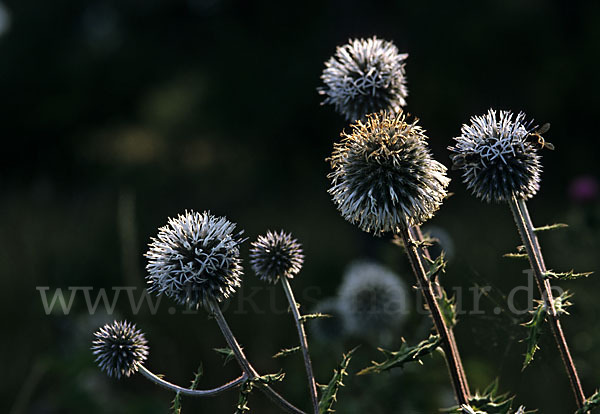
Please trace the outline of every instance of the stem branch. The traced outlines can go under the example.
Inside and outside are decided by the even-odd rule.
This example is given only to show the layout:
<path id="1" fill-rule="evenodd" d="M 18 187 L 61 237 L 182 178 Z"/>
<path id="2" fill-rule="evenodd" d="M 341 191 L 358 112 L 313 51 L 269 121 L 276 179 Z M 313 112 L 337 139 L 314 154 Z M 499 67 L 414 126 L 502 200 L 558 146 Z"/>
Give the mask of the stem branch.
<path id="1" fill-rule="evenodd" d="M 300 345 L 302 350 L 305 367 L 308 379 L 308 384 L 313 406 L 314 413 L 319 414 L 319 405 L 316 384 L 313 371 L 312 364 L 308 350 L 308 344 L 303 323 L 300 316 L 297 303 L 287 277 L 283 276 L 280 279 L 293 315 L 298 334 Z"/>
<path id="2" fill-rule="evenodd" d="M 552 294 L 550 281 L 544 276 L 547 271 L 542 254 L 526 204 L 524 199 L 517 199 L 514 195 L 509 203 L 522 240 L 525 246 L 530 263 L 532 269 L 545 306 L 548 319 L 556 343 L 568 376 L 576 400 L 577 408 L 581 408 L 585 400 L 585 396 L 573 361 L 554 304 L 554 299 Z"/>

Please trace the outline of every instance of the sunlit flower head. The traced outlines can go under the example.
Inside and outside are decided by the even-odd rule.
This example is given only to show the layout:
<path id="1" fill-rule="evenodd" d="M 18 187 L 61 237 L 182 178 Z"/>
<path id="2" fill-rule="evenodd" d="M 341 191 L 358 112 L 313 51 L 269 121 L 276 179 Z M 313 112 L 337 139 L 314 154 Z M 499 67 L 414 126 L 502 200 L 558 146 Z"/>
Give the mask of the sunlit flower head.
<path id="1" fill-rule="evenodd" d="M 329 190 L 334 202 L 344 218 L 350 222 L 356 224 L 363 230 L 377 235 L 389 231 L 397 231 L 402 225 L 418 225 L 430 218 L 440 206 L 446 194 L 446 188 L 450 180 L 446 177 L 446 168 L 432 158 L 427 145 L 424 131 L 417 123 L 417 119 L 409 123 L 404 114 L 379 113 L 381 114 L 370 114 L 365 122 L 359 121 L 351 126 L 350 133 L 343 132 L 341 142 L 334 144 L 334 150 L 330 160 L 332 171 L 328 176 L 333 184 Z"/>
<path id="2" fill-rule="evenodd" d="M 292 278 L 301 270 L 304 259 L 301 246 L 289 233 L 285 233 L 283 230 L 279 232 L 273 232 L 269 231 L 264 235 L 259 236 L 256 241 L 252 243 L 251 256 L 251 264 L 254 271 L 262 280 L 274 283 L 281 277 Z"/>
<path id="3" fill-rule="evenodd" d="M 241 236 L 243 232 L 235 232 L 235 224 L 222 217 L 211 216 L 209 212 L 199 213 L 192 211 L 187 211 L 176 218 L 169 218 L 167 225 L 159 229 L 157 238 L 153 238 L 145 255 L 148 259 L 147 270 L 148 291 L 160 294 L 164 294 L 180 303 L 190 306 L 202 305 L 209 309 L 209 302 L 215 300 L 219 302 L 230 297 L 241 284 L 242 267 L 239 255 L 239 246 L 244 240 Z"/>
<path id="4" fill-rule="evenodd" d="M 369 39 L 358 39 L 350 40 L 348 44 L 337 47 L 336 54 L 325 63 L 325 67 L 321 77 L 325 86 L 318 88 L 319 93 L 326 96 L 322 104 L 332 104 L 339 113 L 346 117 L 348 121 L 363 119 L 369 113 L 385 110 L 395 112 L 399 111 L 406 103 L 405 99 L 408 93 L 404 67 L 407 54 L 401 54 L 393 43 L 373 37 Z"/>
<path id="5" fill-rule="evenodd" d="M 538 151 L 543 145 L 543 138 L 535 133 L 531 121 L 527 121 L 523 112 L 514 117 L 511 111 L 498 111 L 491 109 L 485 115 L 472 117 L 469 125 L 462 125 L 461 135 L 455 138 L 455 145 L 448 148 L 452 153 L 453 168 L 462 170 L 463 181 L 476 197 L 487 202 L 505 202 L 511 199 L 513 195 L 520 199 L 528 199 L 534 196 L 539 189 L 542 168 Z"/>

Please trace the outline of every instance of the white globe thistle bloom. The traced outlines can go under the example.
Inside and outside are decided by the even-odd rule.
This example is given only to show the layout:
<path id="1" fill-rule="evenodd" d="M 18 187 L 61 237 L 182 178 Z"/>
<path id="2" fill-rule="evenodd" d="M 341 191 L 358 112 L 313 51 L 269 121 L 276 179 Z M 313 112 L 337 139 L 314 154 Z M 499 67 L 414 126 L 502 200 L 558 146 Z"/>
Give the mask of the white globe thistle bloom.
<path id="1" fill-rule="evenodd" d="M 342 132 L 342 142 L 334 144 L 334 150 L 330 160 L 332 171 L 328 176 L 331 180 L 332 186 L 329 191 L 336 206 L 346 220 L 359 226 L 362 230 L 379 235 L 383 232 L 394 231 L 405 225 L 418 225 L 431 218 L 440 206 L 446 195 L 446 188 L 450 180 L 446 176 L 446 167 L 433 159 L 427 146 L 424 130 L 415 121 L 408 123 L 403 113 L 395 114 L 382 113 L 369 115 L 366 122 L 359 121 L 352 126 L 350 133 Z"/>
<path id="2" fill-rule="evenodd" d="M 95 338 L 91 349 L 96 357 L 96 362 L 100 368 L 110 376 L 119 379 L 124 376 L 128 377 L 137 372 L 139 368 L 147 358 L 149 351 L 146 340 L 143 333 L 133 324 L 126 322 L 115 321 L 111 324 L 106 324 L 93 334 Z"/>
<path id="3" fill-rule="evenodd" d="M 344 314 L 347 325 L 349 331 L 356 334 L 363 334 L 380 333 L 398 327 L 403 321 L 408 311 L 408 295 L 404 284 L 398 276 L 386 267 L 373 262 L 355 262 L 348 267 L 338 293 L 340 308 Z"/>
<path id="4" fill-rule="evenodd" d="M 212 216 L 209 212 L 199 213 L 187 210 L 183 215 L 169 219 L 167 225 L 160 228 L 157 238 L 153 238 L 145 255 L 148 259 L 147 270 L 148 291 L 166 295 L 174 299 L 179 303 L 194 306 L 201 304 L 207 308 L 210 300 L 222 301 L 230 297 L 241 284 L 242 269 L 239 254 L 239 246 L 244 240 L 241 236 L 243 232 L 234 233 L 236 225 L 225 218 Z"/>
<path id="5" fill-rule="evenodd" d="M 373 37 L 369 39 L 358 39 L 350 40 L 348 44 L 337 47 L 336 54 L 327 61 L 321 78 L 326 86 L 318 88 L 318 92 L 325 97 L 323 104 L 333 104 L 336 110 L 350 121 L 364 118 L 366 114 L 383 110 L 398 112 L 402 106 L 406 105 L 405 99 L 408 94 L 404 65 L 408 54 L 401 54 L 393 43 Z"/>
<path id="6" fill-rule="evenodd" d="M 486 115 L 472 117 L 470 125 L 462 125 L 460 136 L 455 138 L 456 144 L 448 148 L 452 153 L 453 169 L 462 169 L 463 181 L 476 197 L 487 202 L 508 202 L 514 194 L 517 198 L 528 199 L 536 194 L 540 186 L 540 177 L 542 169 L 538 149 L 543 147 L 543 138 L 536 133 L 531 121 L 525 121 L 525 114 L 521 112 L 514 118 L 511 111 L 498 111 L 490 109 Z"/>

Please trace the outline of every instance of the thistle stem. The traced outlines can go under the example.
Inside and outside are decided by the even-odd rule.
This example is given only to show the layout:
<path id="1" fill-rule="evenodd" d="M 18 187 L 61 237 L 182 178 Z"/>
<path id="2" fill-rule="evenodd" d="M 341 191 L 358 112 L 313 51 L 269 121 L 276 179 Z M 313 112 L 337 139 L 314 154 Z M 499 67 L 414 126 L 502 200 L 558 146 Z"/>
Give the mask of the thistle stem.
<path id="1" fill-rule="evenodd" d="M 209 301 L 210 309 L 214 316 L 220 329 L 224 336 L 226 341 L 233 352 L 238 363 L 250 381 L 260 376 L 250 363 L 232 332 L 224 317 L 218 304 L 213 300 Z M 269 398 L 287 413 L 298 414 L 307 414 L 290 403 L 268 385 L 257 382 L 255 385 Z"/>
<path id="2" fill-rule="evenodd" d="M 578 409 L 583 406 L 585 399 L 585 395 L 582 388 L 575 365 L 573 361 L 559 320 L 559 316 L 554 306 L 554 299 L 552 294 L 550 281 L 545 276 L 547 271 L 542 254 L 526 204 L 525 200 L 516 198 L 514 195 L 509 203 L 520 235 L 526 249 L 530 264 L 546 309 L 546 314 L 556 343 L 568 376 Z"/>
<path id="3" fill-rule="evenodd" d="M 417 250 L 415 241 L 411 233 L 409 226 L 405 224 L 400 229 L 400 235 L 402 239 L 414 273 L 417 279 L 420 290 L 424 297 L 432 317 L 435 328 L 441 339 L 441 345 L 444 351 L 446 361 L 457 401 L 459 405 L 465 404 L 469 404 L 469 396 L 468 389 L 464 377 L 461 373 L 461 366 L 460 357 L 456 345 L 450 338 L 449 329 L 443 316 L 435 295 L 431 282 L 428 278 L 423 265 L 422 259 Z"/>
<path id="4" fill-rule="evenodd" d="M 470 397 L 470 391 L 466 375 L 461 358 L 457 358 L 458 370 L 462 378 L 467 397 Z M 409 228 L 409 230 L 413 238 L 422 243 L 424 239 L 420 226 L 414 226 Z M 432 281 L 433 289 L 438 300 L 443 297 L 443 289 L 436 276 Z M 448 329 L 449 339 L 452 343 L 454 349 L 458 349 L 453 329 L 449 327 Z M 430 260 L 433 260 L 426 246 L 421 244 L 420 250 L 420 254 Z"/>
<path id="5" fill-rule="evenodd" d="M 312 364 L 308 350 L 308 344 L 303 322 L 300 315 L 299 308 L 298 310 L 299 305 L 296 301 L 287 277 L 284 276 L 279 278 L 283 287 L 289 304 L 291 309 L 297 330 L 300 344 L 302 350 L 305 367 L 308 379 L 308 384 L 313 406 L 314 413 L 319 414 L 319 406 L 316 383 L 313 371 Z"/>
<path id="6" fill-rule="evenodd" d="M 139 366 L 139 372 L 146 378 L 160 386 L 166 389 L 180 393 L 182 395 L 196 397 L 211 397 L 229 389 L 237 387 L 245 381 L 249 377 L 245 373 L 236 379 L 230 382 L 216 388 L 205 390 L 199 390 L 181 387 L 171 383 L 159 377 L 143 366 Z"/>

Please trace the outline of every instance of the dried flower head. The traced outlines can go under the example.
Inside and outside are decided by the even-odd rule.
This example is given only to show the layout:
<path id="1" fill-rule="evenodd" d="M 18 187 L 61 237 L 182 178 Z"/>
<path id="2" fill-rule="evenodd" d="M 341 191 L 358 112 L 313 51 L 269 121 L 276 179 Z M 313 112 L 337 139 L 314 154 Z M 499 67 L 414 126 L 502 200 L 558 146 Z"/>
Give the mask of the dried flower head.
<path id="1" fill-rule="evenodd" d="M 128 377 L 136 372 L 146 359 L 149 352 L 146 339 L 141 331 L 136 329 L 136 326 L 125 321 L 123 322 L 115 321 L 111 324 L 107 324 L 94 333 L 95 339 L 91 348 L 96 357 L 96 361 L 100 368 L 110 376 L 115 377 L 119 379 L 123 376 Z"/>
<path id="2" fill-rule="evenodd" d="M 376 234 L 388 231 L 396 231 L 403 225 L 418 225 L 431 217 L 440 206 L 446 194 L 446 188 L 450 180 L 446 177 L 446 168 L 432 158 L 427 146 L 423 128 L 416 125 L 418 120 L 408 123 L 403 112 L 396 114 L 382 113 L 368 115 L 366 123 L 359 121 L 351 127 L 350 133 L 342 132 L 343 141 L 335 144 L 333 154 L 329 160 L 333 171 L 328 176 L 332 182 L 332 186 L 329 190 L 334 202 L 344 218 L 352 223 L 356 223 L 362 230 Z"/>
<path id="3" fill-rule="evenodd" d="M 525 114 L 521 112 L 514 119 L 511 111 L 499 111 L 498 116 L 496 110 L 490 109 L 486 115 L 471 117 L 471 125 L 462 125 L 460 136 L 455 138 L 455 146 L 447 148 L 454 153 L 451 157 L 454 169 L 463 169 L 463 181 L 476 197 L 487 202 L 507 202 L 514 194 L 517 198 L 528 199 L 535 195 L 539 188 L 542 169 L 538 152 L 539 145 L 533 132 L 532 121 L 525 121 Z"/>
<path id="4" fill-rule="evenodd" d="M 148 291 L 166 295 L 174 299 L 179 303 L 194 306 L 201 304 L 207 308 L 212 300 L 221 301 L 230 297 L 241 284 L 242 269 L 239 254 L 239 245 L 245 240 L 241 238 L 242 232 L 233 233 L 236 225 L 223 217 L 214 217 L 208 212 L 200 213 L 187 211 L 182 215 L 169 219 L 167 225 L 159 229 L 157 238 L 153 238 L 145 255 L 149 260 L 146 268 L 148 272 L 147 279 L 149 286 Z"/>
<path id="5" fill-rule="evenodd" d="M 309 326 L 313 335 L 319 340 L 325 342 L 333 341 L 342 339 L 347 333 L 347 329 L 344 312 L 340 308 L 340 303 L 338 298 L 328 298 L 319 302 L 312 311 L 311 313 L 327 315 L 327 317 L 317 318 L 311 321 Z"/>
<path id="6" fill-rule="evenodd" d="M 281 277 L 293 278 L 301 270 L 304 258 L 300 244 L 290 234 L 283 231 L 277 232 L 267 231 L 266 235 L 259 236 L 256 241 L 252 243 L 251 256 L 251 265 L 256 274 L 264 281 L 275 283 Z"/>
<path id="7" fill-rule="evenodd" d="M 391 42 L 374 37 L 370 39 L 358 39 L 350 40 L 348 44 L 337 47 L 336 54 L 327 61 L 321 78 L 326 86 L 317 89 L 319 93 L 326 96 L 322 104 L 333 104 L 336 110 L 350 121 L 364 118 L 366 114 L 383 110 L 398 112 L 402 106 L 406 105 L 407 90 L 404 65 L 408 54 L 400 54 L 396 46 Z"/>
<path id="8" fill-rule="evenodd" d="M 344 313 L 348 328 L 351 332 L 359 334 L 366 334 L 378 332 L 397 327 L 404 319 L 408 311 L 408 297 L 405 286 L 398 276 L 386 267 L 373 262 L 357 262 L 350 265 L 345 273 L 343 281 L 339 289 L 339 296 L 340 308 Z"/>

